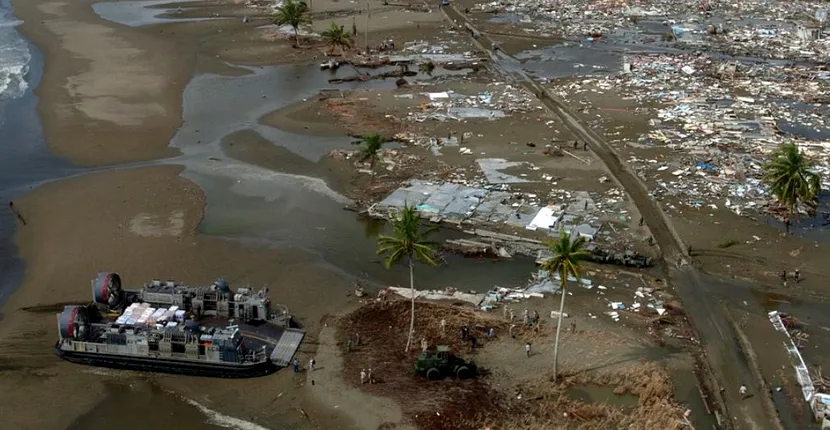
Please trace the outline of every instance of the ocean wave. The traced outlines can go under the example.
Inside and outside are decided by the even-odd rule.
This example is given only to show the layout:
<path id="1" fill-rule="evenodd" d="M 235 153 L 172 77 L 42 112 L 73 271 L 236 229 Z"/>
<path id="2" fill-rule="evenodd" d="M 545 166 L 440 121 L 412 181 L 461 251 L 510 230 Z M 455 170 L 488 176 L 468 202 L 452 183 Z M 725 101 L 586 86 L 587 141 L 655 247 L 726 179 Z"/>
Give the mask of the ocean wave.
<path id="1" fill-rule="evenodd" d="M 22 24 L 24 22 L 20 20 L 11 20 L 9 21 L 0 21 L 0 28 L 13 27 L 15 27 Z"/>
<path id="2" fill-rule="evenodd" d="M 0 99 L 13 99 L 22 96 L 28 88 L 28 84 L 25 77 L 29 70 L 28 64 L 19 64 L 21 65 L 7 66 L 0 66 Z"/>
<path id="3" fill-rule="evenodd" d="M 23 22 L 0 10 L 0 101 L 18 98 L 22 96 L 29 87 L 26 78 L 29 71 L 29 63 L 31 59 L 31 54 L 27 41 L 23 39 L 14 27 L 19 25 Z"/>
<path id="4" fill-rule="evenodd" d="M 254 423 L 237 418 L 225 415 L 208 408 L 193 400 L 185 398 L 187 403 L 195 407 L 203 414 L 207 417 L 209 424 L 226 428 L 241 430 L 269 430 L 269 429 Z"/>

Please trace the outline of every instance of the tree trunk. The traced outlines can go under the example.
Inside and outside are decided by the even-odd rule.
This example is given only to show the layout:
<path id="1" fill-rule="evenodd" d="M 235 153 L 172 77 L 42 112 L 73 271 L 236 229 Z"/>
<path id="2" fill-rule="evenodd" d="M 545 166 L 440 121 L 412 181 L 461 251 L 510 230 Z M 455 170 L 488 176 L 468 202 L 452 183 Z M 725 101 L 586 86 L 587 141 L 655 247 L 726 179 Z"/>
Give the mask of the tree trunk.
<path id="1" fill-rule="evenodd" d="M 414 333 L 415 309 L 415 299 L 414 276 L 414 265 L 410 257 L 409 261 L 411 296 L 411 315 L 410 324 L 407 342 L 405 352 L 408 353 L 412 344 L 412 338 Z"/>
<path id="2" fill-rule="evenodd" d="M 295 39 L 295 47 L 299 47 L 300 46 L 299 41 L 298 28 L 296 27 L 294 27 Z"/>
<path id="3" fill-rule="evenodd" d="M 373 183 L 375 180 L 375 160 L 373 157 L 370 161 L 371 179 Z"/>
<path id="4" fill-rule="evenodd" d="M 786 219 L 785 222 L 785 230 L 788 235 L 790 232 L 790 223 L 791 223 L 789 219 Z"/>
<path id="5" fill-rule="evenodd" d="M 558 321 L 555 338 L 554 353 L 553 374 L 555 379 L 558 378 L 558 349 L 562 324 L 566 290 L 567 274 L 563 267 L 561 275 L 561 285 L 560 292 L 562 296 L 560 302 Z"/>

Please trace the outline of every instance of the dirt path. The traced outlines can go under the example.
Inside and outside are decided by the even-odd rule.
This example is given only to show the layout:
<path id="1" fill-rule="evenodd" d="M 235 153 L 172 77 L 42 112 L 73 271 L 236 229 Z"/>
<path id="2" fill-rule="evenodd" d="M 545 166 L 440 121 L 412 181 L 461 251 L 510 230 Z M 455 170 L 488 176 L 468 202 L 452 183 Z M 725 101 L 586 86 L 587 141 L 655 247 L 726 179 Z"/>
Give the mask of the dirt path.
<path id="1" fill-rule="evenodd" d="M 708 290 L 700 280 L 697 270 L 689 265 L 687 249 L 658 204 L 651 196 L 645 185 L 622 161 L 610 145 L 588 127 L 560 101 L 532 80 L 518 68 L 503 64 L 503 60 L 481 43 L 479 47 L 488 53 L 499 71 L 514 79 L 530 91 L 538 95 L 545 105 L 565 123 L 573 134 L 589 144 L 590 149 L 599 157 L 616 180 L 632 199 L 659 246 L 664 259 L 670 266 L 669 275 L 687 314 L 697 331 L 710 368 L 711 380 L 720 396 L 719 402 L 725 409 L 725 416 L 734 418 L 734 426 L 741 428 L 759 429 L 778 421 L 777 413 L 765 407 L 760 395 L 745 400 L 741 399 L 738 389 L 743 383 L 760 393 L 763 384 L 754 378 L 746 357 L 739 347 L 734 329 L 727 319 L 721 306 L 712 303 Z M 453 7 L 444 7 L 444 11 L 450 20 L 472 27 L 472 23 Z M 477 40 L 493 43 L 485 34 Z"/>
<path id="2" fill-rule="evenodd" d="M 312 393 L 317 400 L 329 407 L 340 411 L 350 417 L 353 422 L 353 427 L 361 429 L 376 429 L 383 425 L 387 428 L 392 423 L 399 423 L 404 419 L 400 407 L 390 400 L 370 395 L 345 384 L 342 377 L 342 358 L 335 339 L 336 329 L 332 326 L 327 326 L 322 329 L 319 335 L 319 344 L 315 359 L 317 363 L 316 370 L 308 373 L 306 386 Z M 399 424 L 392 428 L 401 429 L 409 428 Z M 359 374 L 354 376 L 359 379 Z"/>

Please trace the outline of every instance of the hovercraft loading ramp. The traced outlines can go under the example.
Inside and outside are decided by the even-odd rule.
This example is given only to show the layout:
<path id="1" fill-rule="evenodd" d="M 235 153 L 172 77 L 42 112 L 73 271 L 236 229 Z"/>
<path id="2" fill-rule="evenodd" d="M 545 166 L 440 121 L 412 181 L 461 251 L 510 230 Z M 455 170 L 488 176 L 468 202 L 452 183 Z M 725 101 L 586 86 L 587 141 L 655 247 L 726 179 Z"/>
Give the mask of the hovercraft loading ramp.
<path id="1" fill-rule="evenodd" d="M 305 335 L 305 331 L 288 327 L 282 334 L 271 353 L 270 358 L 271 362 L 279 366 L 285 367 L 290 364 Z"/>

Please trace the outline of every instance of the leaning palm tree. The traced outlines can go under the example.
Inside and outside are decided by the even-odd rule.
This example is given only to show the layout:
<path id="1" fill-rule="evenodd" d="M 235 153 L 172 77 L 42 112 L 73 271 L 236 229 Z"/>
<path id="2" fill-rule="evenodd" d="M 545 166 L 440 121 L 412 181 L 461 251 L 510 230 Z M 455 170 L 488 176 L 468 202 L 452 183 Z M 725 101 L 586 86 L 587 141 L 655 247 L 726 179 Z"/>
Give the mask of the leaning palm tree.
<path id="1" fill-rule="evenodd" d="M 779 205 L 787 209 L 787 213 L 784 219 L 787 232 L 789 232 L 790 221 L 796 215 L 796 207 L 803 203 L 807 203 L 807 211 L 809 215 L 814 215 L 821 188 L 820 176 L 812 170 L 813 164 L 798 148 L 794 143 L 788 143 L 783 145 L 772 154 L 772 159 L 764 165 L 765 173 L 763 179 L 777 199 Z"/>
<path id="2" fill-rule="evenodd" d="M 299 38 L 298 29 L 303 24 L 310 23 L 310 19 L 308 15 L 309 9 L 307 3 L 303 0 L 285 0 L 283 4 L 277 8 L 272 20 L 273 23 L 279 27 L 286 25 L 290 25 L 294 29 L 295 47 L 299 46 Z"/>
<path id="3" fill-rule="evenodd" d="M 561 285 L 560 291 L 561 295 L 554 349 L 554 365 L 553 370 L 555 379 L 558 376 L 558 349 L 563 315 L 567 281 L 569 276 L 572 275 L 578 280 L 581 272 L 581 262 L 590 258 L 590 253 L 584 248 L 586 243 L 585 239 L 581 237 L 572 238 L 570 234 L 561 229 L 558 240 L 552 241 L 548 244 L 554 256 L 542 264 L 541 268 L 547 271 L 552 281 L 555 274 L 559 274 Z"/>
<path id="4" fill-rule="evenodd" d="M 352 37 L 344 30 L 344 26 L 338 26 L 333 20 L 329 29 L 322 32 L 321 35 L 324 41 L 330 46 L 331 52 L 338 48 L 343 52 L 347 49 L 352 47 L 353 43 Z"/>
<path id="5" fill-rule="evenodd" d="M 392 222 L 393 236 L 382 235 L 378 237 L 378 255 L 386 254 L 385 265 L 387 269 L 402 261 L 406 261 L 408 265 L 410 274 L 411 312 L 410 326 L 405 351 L 409 352 L 414 331 L 415 309 L 414 264 L 416 260 L 429 266 L 437 266 L 434 250 L 434 243 L 427 241 L 428 235 L 435 231 L 435 226 L 423 229 L 415 207 L 405 204 L 400 216 Z"/>
<path id="6" fill-rule="evenodd" d="M 380 157 L 380 153 L 379 152 L 384 143 L 383 138 L 377 134 L 371 134 L 373 135 L 366 136 L 362 138 L 363 141 L 360 147 L 359 152 L 360 157 L 359 161 L 362 163 L 369 162 L 370 166 L 372 180 L 375 180 L 375 166 Z"/>

